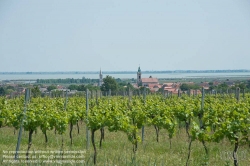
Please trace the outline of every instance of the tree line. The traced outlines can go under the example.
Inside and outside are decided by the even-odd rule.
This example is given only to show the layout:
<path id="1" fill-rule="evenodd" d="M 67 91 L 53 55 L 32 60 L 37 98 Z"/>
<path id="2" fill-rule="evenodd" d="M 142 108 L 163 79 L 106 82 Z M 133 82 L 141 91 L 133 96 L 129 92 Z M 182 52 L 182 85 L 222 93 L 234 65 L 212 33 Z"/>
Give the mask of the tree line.
<path id="1" fill-rule="evenodd" d="M 38 79 L 37 78 L 36 83 L 41 84 L 70 84 L 74 83 L 79 84 L 89 84 L 98 83 L 99 79 L 93 79 L 82 77 L 82 79 L 67 78 L 65 79 Z"/>

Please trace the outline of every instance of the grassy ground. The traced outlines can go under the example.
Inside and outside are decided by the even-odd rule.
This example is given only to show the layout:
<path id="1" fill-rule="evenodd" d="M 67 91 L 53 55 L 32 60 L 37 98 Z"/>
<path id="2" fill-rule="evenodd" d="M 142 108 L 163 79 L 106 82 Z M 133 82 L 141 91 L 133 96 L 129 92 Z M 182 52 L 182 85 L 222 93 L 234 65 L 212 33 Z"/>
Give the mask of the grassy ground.
<path id="1" fill-rule="evenodd" d="M 97 148 L 97 165 L 100 166 L 108 165 L 115 166 L 135 165 L 142 166 L 151 166 L 155 165 L 160 166 L 175 166 L 186 165 L 186 162 L 188 154 L 188 147 L 189 143 L 184 129 L 179 130 L 171 141 L 171 147 L 167 132 L 164 130 L 160 130 L 159 142 L 156 142 L 156 137 L 154 128 L 151 126 L 145 126 L 145 137 L 144 142 L 139 144 L 135 159 L 132 150 L 132 145 L 128 140 L 126 135 L 122 132 L 110 132 L 105 128 L 105 138 L 101 150 L 99 147 L 100 131 L 96 131 L 95 140 Z M 46 145 L 44 136 L 40 130 L 33 134 L 33 139 L 30 151 L 30 156 L 38 159 L 42 160 L 42 157 L 39 158 L 37 151 L 51 151 L 62 150 L 62 137 L 64 138 L 64 144 L 63 149 L 65 152 L 70 151 L 82 151 L 80 156 L 84 156 L 84 164 L 64 164 L 67 165 L 93 165 L 93 148 L 91 142 L 88 149 L 86 149 L 86 133 L 84 124 L 80 124 L 80 134 L 77 133 L 76 125 L 74 126 L 73 135 L 73 145 L 70 144 L 69 131 L 66 132 L 63 136 L 56 134 L 55 135 L 53 130 L 48 132 L 48 142 Z M 201 166 L 202 165 L 220 166 L 233 165 L 233 161 L 231 155 L 234 148 L 226 139 L 219 143 L 207 143 L 209 151 L 209 158 L 207 161 L 203 145 L 197 141 L 193 142 L 189 165 Z M 6 152 L 15 151 L 17 142 L 18 132 L 17 130 L 15 135 L 13 128 L 3 127 L 5 128 L 0 128 L 0 165 L 48 165 L 50 164 L 13 164 L 3 163 L 3 160 L 6 160 Z M 250 148 L 247 146 L 241 146 L 238 153 L 239 163 L 240 166 L 248 166 L 250 163 Z M 28 133 L 26 130 L 23 134 L 20 149 L 20 151 L 26 151 L 28 146 Z M 50 165 L 62 165 L 54 163 Z M 138 131 L 138 135 L 142 134 Z"/>

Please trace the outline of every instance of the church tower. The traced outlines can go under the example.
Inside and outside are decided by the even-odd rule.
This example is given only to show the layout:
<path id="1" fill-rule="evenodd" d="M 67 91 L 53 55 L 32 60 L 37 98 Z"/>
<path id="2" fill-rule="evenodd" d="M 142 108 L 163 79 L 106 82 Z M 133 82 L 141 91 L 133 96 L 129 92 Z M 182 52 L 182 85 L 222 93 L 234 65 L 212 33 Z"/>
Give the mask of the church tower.
<path id="1" fill-rule="evenodd" d="M 101 69 L 100 70 L 99 77 L 99 81 L 98 85 L 99 87 L 102 86 L 103 82 L 103 75 Z"/>
<path id="2" fill-rule="evenodd" d="M 140 86 L 141 86 L 142 81 L 141 78 L 141 71 L 140 66 L 139 66 L 137 74 L 137 85 Z"/>

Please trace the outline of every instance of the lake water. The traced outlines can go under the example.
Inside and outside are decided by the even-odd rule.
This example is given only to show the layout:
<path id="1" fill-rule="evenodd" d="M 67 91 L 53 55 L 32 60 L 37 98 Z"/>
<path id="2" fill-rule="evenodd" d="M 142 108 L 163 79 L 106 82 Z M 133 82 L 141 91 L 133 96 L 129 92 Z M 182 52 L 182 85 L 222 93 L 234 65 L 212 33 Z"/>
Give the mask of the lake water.
<path id="1" fill-rule="evenodd" d="M 151 73 L 143 74 L 142 72 L 142 78 L 147 78 L 150 76 L 157 78 L 203 78 L 207 77 L 211 78 L 211 77 L 215 78 L 228 77 L 250 77 L 250 72 L 237 72 L 239 73 L 233 72 L 235 73 Z M 82 77 L 94 79 L 98 79 L 99 78 L 99 74 L 0 74 L 0 80 L 27 80 L 46 79 L 56 79 L 60 78 L 63 79 L 68 78 L 81 79 Z M 137 79 L 137 75 L 136 73 L 134 74 L 103 74 L 103 79 L 107 75 L 109 75 L 116 78 L 133 78 Z"/>

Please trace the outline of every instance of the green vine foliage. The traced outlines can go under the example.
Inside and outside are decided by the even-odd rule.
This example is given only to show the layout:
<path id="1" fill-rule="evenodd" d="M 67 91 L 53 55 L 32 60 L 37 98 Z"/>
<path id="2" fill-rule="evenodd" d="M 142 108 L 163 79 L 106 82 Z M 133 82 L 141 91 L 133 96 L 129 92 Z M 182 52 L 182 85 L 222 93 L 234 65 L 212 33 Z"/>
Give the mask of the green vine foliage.
<path id="1" fill-rule="evenodd" d="M 190 139 L 195 140 L 209 142 L 220 142 L 223 138 L 227 138 L 232 144 L 237 140 L 242 144 L 250 144 L 249 140 L 250 134 L 250 94 L 245 94 L 245 98 L 239 101 L 229 95 L 205 95 L 204 109 L 201 109 L 201 96 L 190 97 L 186 95 L 178 98 L 176 97 L 165 98 L 159 95 L 148 95 L 145 100 L 141 97 L 133 97 L 130 99 L 118 96 L 112 97 L 100 97 L 96 103 L 96 99 L 89 99 L 89 110 L 86 116 L 86 100 L 82 97 L 72 97 L 67 100 L 67 108 L 65 109 L 65 98 L 40 98 L 42 97 L 33 98 L 27 106 L 26 114 L 24 120 L 24 129 L 36 131 L 39 126 L 44 134 L 46 131 L 55 129 L 60 134 L 64 134 L 70 123 L 74 125 L 80 120 L 84 121 L 90 130 L 97 130 L 105 127 L 112 132 L 120 131 L 125 132 L 133 145 L 136 145 L 141 139 L 138 132 L 143 126 L 149 126 L 154 125 L 167 131 L 171 139 L 177 130 L 177 123 L 183 123 L 188 124 L 187 132 L 190 132 Z M 21 121 L 24 116 L 23 112 L 24 108 L 24 97 L 9 99 L 0 96 L 0 127 L 8 126 L 16 129 L 20 128 Z M 203 115 L 201 119 L 203 126 L 201 127 L 198 119 L 202 110 Z"/>

